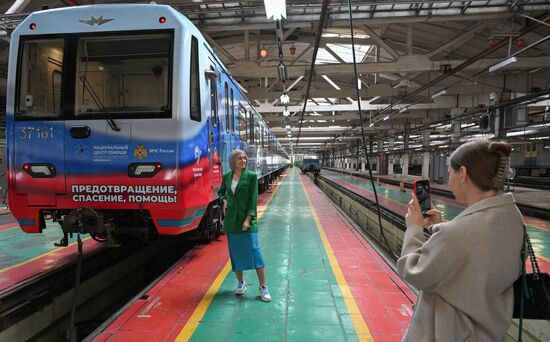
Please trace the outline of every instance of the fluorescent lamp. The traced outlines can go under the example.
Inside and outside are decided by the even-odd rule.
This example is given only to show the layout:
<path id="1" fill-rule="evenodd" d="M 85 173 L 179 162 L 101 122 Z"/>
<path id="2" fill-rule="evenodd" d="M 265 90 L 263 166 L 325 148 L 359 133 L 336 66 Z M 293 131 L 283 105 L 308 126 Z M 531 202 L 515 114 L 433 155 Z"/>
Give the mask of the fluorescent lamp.
<path id="1" fill-rule="evenodd" d="M 337 85 L 326 75 L 322 75 L 323 78 L 337 90 L 341 90 L 341 88 Z"/>
<path id="2" fill-rule="evenodd" d="M 446 90 L 442 90 L 432 95 L 431 98 L 434 99 L 442 95 L 446 94 Z"/>
<path id="3" fill-rule="evenodd" d="M 266 11 L 266 16 L 268 20 L 281 20 L 282 18 L 286 18 L 286 0 L 264 0 L 264 4 Z"/>
<path id="4" fill-rule="evenodd" d="M 404 107 L 400 109 L 399 112 L 400 113 L 405 113 L 407 111 L 407 107 Z"/>
<path id="5" fill-rule="evenodd" d="M 291 125 L 287 124 L 285 127 L 285 128 L 290 129 L 291 127 Z"/>
<path id="6" fill-rule="evenodd" d="M 287 104 L 289 103 L 289 96 L 287 94 L 283 94 L 282 96 L 281 94 L 280 101 L 281 103 L 286 105 Z"/>
<path id="7" fill-rule="evenodd" d="M 384 121 L 386 121 L 391 117 L 388 115 L 384 117 L 383 120 Z"/>
<path id="8" fill-rule="evenodd" d="M 369 128 L 374 126 L 374 123 L 371 123 L 369 126 Z"/>
<path id="9" fill-rule="evenodd" d="M 284 111 L 283 112 L 283 116 L 286 117 L 290 116 L 290 114 L 287 108 L 285 107 Z"/>
<path id="10" fill-rule="evenodd" d="M 516 57 L 511 57 L 507 59 L 490 67 L 488 72 L 492 72 L 497 70 L 501 68 L 510 64 L 518 62 Z"/>

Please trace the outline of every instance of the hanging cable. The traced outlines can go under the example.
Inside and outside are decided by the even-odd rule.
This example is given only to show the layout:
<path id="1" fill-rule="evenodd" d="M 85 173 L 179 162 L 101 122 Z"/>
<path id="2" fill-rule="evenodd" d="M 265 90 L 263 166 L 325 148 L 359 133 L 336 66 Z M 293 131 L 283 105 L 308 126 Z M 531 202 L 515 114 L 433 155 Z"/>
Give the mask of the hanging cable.
<path id="1" fill-rule="evenodd" d="M 314 71 L 316 58 L 320 43 L 322 32 L 325 25 L 325 22 L 329 0 L 324 0 L 322 6 L 320 17 L 319 24 L 316 37 L 309 75 L 303 107 L 301 114 L 297 140 L 295 145 L 298 146 L 301 134 L 302 125 L 305 111 L 306 111 L 307 103 L 309 96 L 311 82 L 314 76 Z"/>
<path id="2" fill-rule="evenodd" d="M 361 101 L 359 89 L 359 80 L 356 63 L 353 22 L 351 4 L 351 0 L 348 0 L 349 22 L 351 33 L 352 52 L 354 73 L 355 79 L 355 86 L 357 99 L 358 109 L 360 119 L 361 129 L 361 134 L 364 153 L 366 158 L 369 176 L 375 199 L 377 211 L 378 221 L 381 235 L 388 250 L 396 259 L 400 256 L 394 252 L 388 242 L 383 229 L 381 218 L 380 206 L 376 188 L 374 182 L 370 160 L 367 149 L 361 106 Z"/>

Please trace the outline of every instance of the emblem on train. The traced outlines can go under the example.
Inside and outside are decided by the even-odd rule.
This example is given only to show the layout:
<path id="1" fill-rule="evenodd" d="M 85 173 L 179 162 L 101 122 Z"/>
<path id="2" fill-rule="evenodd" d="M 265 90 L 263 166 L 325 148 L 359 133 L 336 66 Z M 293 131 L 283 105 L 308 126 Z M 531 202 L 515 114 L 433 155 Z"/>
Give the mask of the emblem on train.
<path id="1" fill-rule="evenodd" d="M 90 20 L 78 20 L 81 22 L 89 25 L 92 26 L 96 25 L 99 26 L 113 20 L 115 19 L 104 19 L 103 16 L 98 17 L 100 18 L 96 18 L 93 16 L 92 15 Z"/>
<path id="2" fill-rule="evenodd" d="M 200 160 L 201 155 L 201 151 L 199 147 L 197 146 L 196 145 L 194 152 L 197 165 L 198 164 Z"/>
<path id="3" fill-rule="evenodd" d="M 138 146 L 134 149 L 134 153 L 133 154 L 136 159 L 141 160 L 146 157 L 147 157 L 147 151 L 143 146 L 142 144 L 138 144 Z"/>
<path id="4" fill-rule="evenodd" d="M 76 158 L 81 159 L 79 160 L 87 159 L 89 156 L 89 150 L 88 146 L 84 145 L 77 145 L 79 146 L 75 146 L 74 153 Z"/>

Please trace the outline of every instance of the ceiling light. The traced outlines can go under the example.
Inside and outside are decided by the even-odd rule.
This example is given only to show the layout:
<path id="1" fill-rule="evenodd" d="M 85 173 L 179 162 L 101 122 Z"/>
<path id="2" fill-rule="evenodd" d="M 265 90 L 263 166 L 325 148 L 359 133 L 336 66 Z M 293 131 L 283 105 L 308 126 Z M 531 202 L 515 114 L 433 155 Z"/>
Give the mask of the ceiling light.
<path id="1" fill-rule="evenodd" d="M 384 117 L 383 120 L 383 121 L 387 121 L 390 117 L 390 115 L 388 115 Z"/>
<path id="2" fill-rule="evenodd" d="M 287 108 L 285 108 L 283 112 L 283 116 L 286 117 L 290 116 L 290 114 Z"/>
<path id="3" fill-rule="evenodd" d="M 369 126 L 369 128 L 374 126 L 374 123 L 371 123 Z"/>
<path id="4" fill-rule="evenodd" d="M 399 112 L 399 113 L 403 113 L 407 112 L 408 108 L 406 107 L 404 107 L 400 109 Z"/>
<path id="5" fill-rule="evenodd" d="M 442 90 L 432 95 L 431 98 L 434 99 L 442 95 L 446 94 L 446 90 Z"/>
<path id="6" fill-rule="evenodd" d="M 511 57 L 507 59 L 490 67 L 488 72 L 492 72 L 497 70 L 501 68 L 510 64 L 518 62 L 516 57 Z"/>
<path id="7" fill-rule="evenodd" d="M 280 98 L 280 102 L 283 104 L 288 104 L 289 102 L 289 96 L 286 94 L 282 94 Z"/>
<path id="8" fill-rule="evenodd" d="M 341 88 L 337 85 L 326 75 L 322 75 L 323 78 L 337 90 L 341 90 Z"/>
<path id="9" fill-rule="evenodd" d="M 290 129 L 291 127 L 291 125 L 287 124 L 285 127 L 285 128 Z"/>
<path id="10" fill-rule="evenodd" d="M 268 20 L 279 20 L 283 18 L 286 18 L 286 1 L 284 0 L 264 0 L 264 4 L 266 11 L 266 16 Z"/>

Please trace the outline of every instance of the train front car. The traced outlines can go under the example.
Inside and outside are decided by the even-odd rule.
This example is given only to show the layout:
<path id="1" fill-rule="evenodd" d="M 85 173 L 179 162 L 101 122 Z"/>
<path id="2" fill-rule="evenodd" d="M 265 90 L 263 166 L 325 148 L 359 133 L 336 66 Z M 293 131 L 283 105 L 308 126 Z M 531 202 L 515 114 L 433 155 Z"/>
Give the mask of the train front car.
<path id="1" fill-rule="evenodd" d="M 12 34 L 11 41 L 7 102 L 8 179 L 10 209 L 26 233 L 40 233 L 45 227 L 45 218 L 51 216 L 62 224 L 65 233 L 85 230 L 102 239 L 114 234 L 157 231 L 161 234 L 179 234 L 197 227 L 209 204 L 214 201 L 214 188 L 219 185 L 219 176 L 211 173 L 208 143 L 220 140 L 213 134 L 210 142 L 206 116 L 201 111 L 201 91 L 208 92 L 208 81 L 200 57 L 204 48 L 200 34 L 190 21 L 169 6 L 155 5 L 103 5 L 75 7 L 37 12 L 30 15 Z"/>

